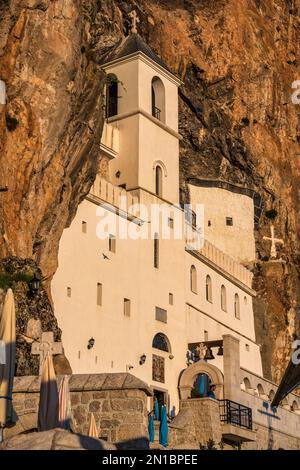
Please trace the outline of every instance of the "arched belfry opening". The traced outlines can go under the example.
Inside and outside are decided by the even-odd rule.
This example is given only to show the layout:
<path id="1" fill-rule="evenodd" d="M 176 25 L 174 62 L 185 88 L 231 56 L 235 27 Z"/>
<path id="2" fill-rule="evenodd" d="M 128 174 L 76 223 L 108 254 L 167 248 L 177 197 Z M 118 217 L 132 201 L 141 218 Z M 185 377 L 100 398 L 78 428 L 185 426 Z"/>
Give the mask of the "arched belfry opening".
<path id="1" fill-rule="evenodd" d="M 152 116 L 159 120 L 163 122 L 165 122 L 165 89 L 164 85 L 162 81 L 159 77 L 155 76 L 152 80 L 152 85 L 151 89 L 152 95 Z"/>
<path id="2" fill-rule="evenodd" d="M 215 394 L 217 399 L 223 399 L 223 394 L 224 378 L 222 372 L 215 366 L 204 361 L 201 360 L 184 369 L 179 379 L 179 383 L 180 399 L 182 400 L 190 398 L 195 398 L 204 396 L 209 389 L 210 384 L 214 384 L 216 387 Z"/>
<path id="3" fill-rule="evenodd" d="M 114 116 L 118 114 L 118 80 L 116 75 L 114 74 L 109 74 L 107 77 L 107 81 L 106 102 L 106 117 L 108 118 Z"/>

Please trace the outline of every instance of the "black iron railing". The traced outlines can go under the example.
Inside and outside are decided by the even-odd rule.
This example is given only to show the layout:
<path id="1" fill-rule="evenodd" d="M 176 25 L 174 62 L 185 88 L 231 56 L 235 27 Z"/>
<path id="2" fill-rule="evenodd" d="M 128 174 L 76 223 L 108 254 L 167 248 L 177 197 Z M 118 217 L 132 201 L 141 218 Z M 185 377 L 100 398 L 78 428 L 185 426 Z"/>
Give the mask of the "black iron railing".
<path id="1" fill-rule="evenodd" d="M 152 110 L 152 114 L 156 119 L 161 120 L 161 110 L 158 108 L 154 106 L 153 106 Z"/>
<path id="2" fill-rule="evenodd" d="M 245 406 L 235 402 L 227 399 L 222 399 L 224 400 L 219 400 L 220 406 L 220 418 L 221 422 L 225 423 L 229 423 L 247 429 L 252 430 L 252 410 Z"/>

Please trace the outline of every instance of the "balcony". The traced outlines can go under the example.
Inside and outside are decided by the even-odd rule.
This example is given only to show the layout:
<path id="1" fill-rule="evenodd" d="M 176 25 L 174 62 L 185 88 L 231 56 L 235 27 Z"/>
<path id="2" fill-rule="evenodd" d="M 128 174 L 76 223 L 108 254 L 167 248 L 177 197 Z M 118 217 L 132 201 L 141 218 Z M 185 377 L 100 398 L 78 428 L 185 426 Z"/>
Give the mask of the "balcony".
<path id="1" fill-rule="evenodd" d="M 152 114 L 156 119 L 161 120 L 161 109 L 160 109 L 155 106 L 153 106 L 152 110 Z"/>
<path id="2" fill-rule="evenodd" d="M 111 159 L 116 157 L 119 153 L 119 130 L 116 123 L 109 123 L 105 122 L 104 124 L 102 136 L 100 146 L 101 151 L 103 154 Z"/>
<path id="3" fill-rule="evenodd" d="M 240 442 L 253 441 L 256 439 L 256 433 L 252 429 L 252 410 L 245 406 L 228 399 L 219 400 L 220 414 L 220 419 L 222 427 L 222 437 L 231 441 L 236 441 Z"/>

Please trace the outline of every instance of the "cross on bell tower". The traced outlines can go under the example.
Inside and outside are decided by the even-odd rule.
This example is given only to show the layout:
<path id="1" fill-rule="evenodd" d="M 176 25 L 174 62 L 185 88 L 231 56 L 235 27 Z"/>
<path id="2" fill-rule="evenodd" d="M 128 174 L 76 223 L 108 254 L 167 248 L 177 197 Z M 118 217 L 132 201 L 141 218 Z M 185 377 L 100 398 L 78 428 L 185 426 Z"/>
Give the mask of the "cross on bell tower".
<path id="1" fill-rule="evenodd" d="M 128 16 L 130 17 L 132 21 L 131 32 L 132 34 L 136 34 L 138 32 L 137 29 L 137 24 L 141 22 L 140 21 L 135 10 L 134 10 L 130 12 Z"/>

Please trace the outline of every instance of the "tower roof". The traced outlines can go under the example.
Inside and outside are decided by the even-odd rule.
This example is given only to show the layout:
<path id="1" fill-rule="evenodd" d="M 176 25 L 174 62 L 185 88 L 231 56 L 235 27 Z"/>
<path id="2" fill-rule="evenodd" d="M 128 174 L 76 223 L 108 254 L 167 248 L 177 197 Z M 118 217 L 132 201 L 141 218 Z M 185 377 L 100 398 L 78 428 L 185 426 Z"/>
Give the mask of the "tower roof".
<path id="1" fill-rule="evenodd" d="M 175 74 L 166 66 L 162 59 L 158 57 L 150 47 L 146 44 L 138 33 L 133 33 L 128 36 L 120 40 L 112 50 L 111 50 L 103 57 L 102 62 L 103 65 L 136 53 L 140 52 L 144 54 L 153 61 L 162 67 L 166 70 L 173 75 Z"/>

